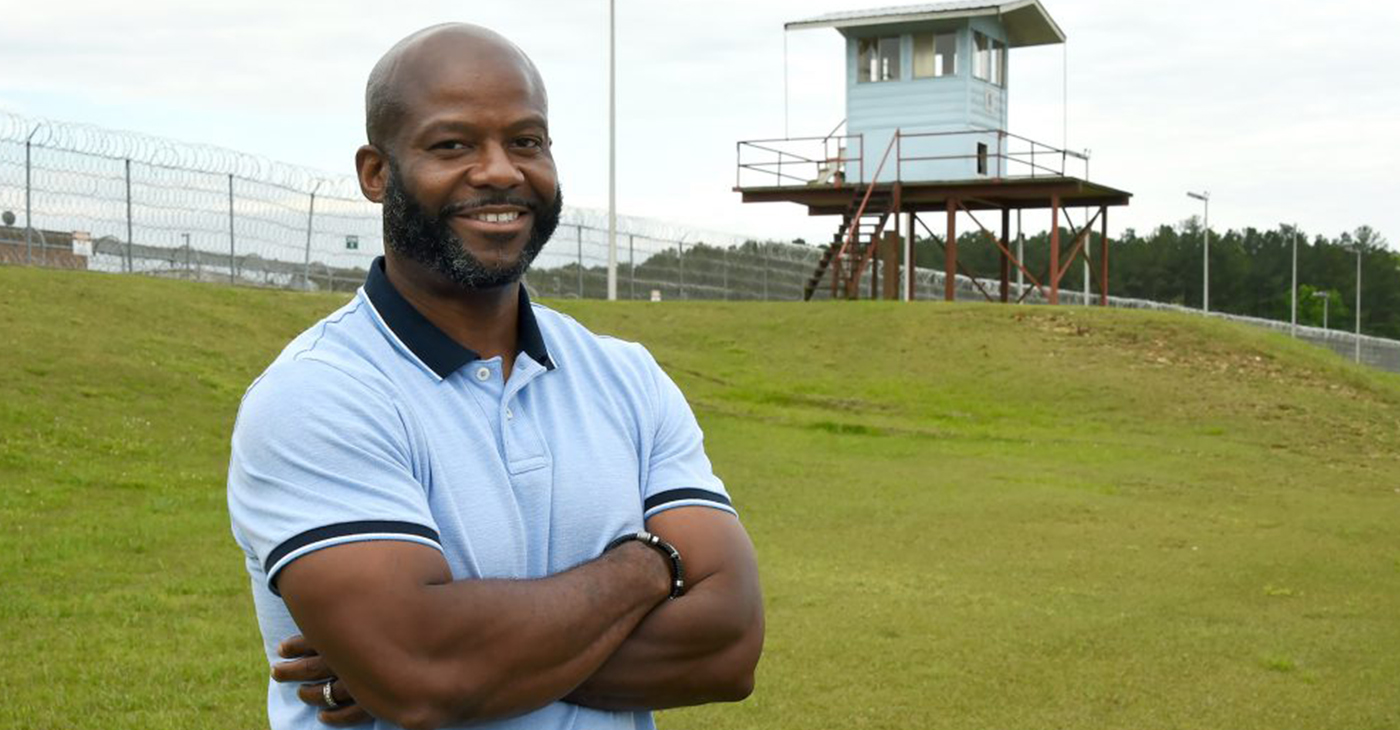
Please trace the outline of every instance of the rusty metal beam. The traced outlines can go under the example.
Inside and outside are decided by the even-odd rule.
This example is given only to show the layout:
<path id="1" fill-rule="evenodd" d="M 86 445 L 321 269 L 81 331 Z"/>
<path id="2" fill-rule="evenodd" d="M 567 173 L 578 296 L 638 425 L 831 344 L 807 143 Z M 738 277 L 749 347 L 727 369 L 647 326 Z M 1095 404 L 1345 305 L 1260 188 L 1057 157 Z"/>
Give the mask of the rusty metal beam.
<path id="1" fill-rule="evenodd" d="M 958 200 L 950 198 L 947 202 L 947 235 L 944 248 L 945 252 L 945 301 L 951 302 L 955 301 L 955 279 L 957 267 L 956 213 L 958 204 Z"/>
<path id="2" fill-rule="evenodd" d="M 1041 295 L 1048 298 L 1041 280 L 1036 278 L 1024 265 L 1020 259 L 1010 252 L 1007 245 L 997 239 L 977 218 L 972 212 L 964 209 L 973 222 L 996 244 L 1003 254 L 1007 256 L 1040 291 Z M 1029 288 L 1022 293 L 1017 303 L 1023 301 Z"/>
<path id="3" fill-rule="evenodd" d="M 963 266 L 960 260 L 957 265 L 957 271 L 967 276 L 989 302 L 993 302 L 997 301 L 993 297 L 973 274 Z M 926 224 L 920 219 L 918 224 L 922 225 L 931 238 L 933 238 L 933 234 Z M 946 257 L 947 245 L 939 244 L 944 251 Z M 937 239 L 933 240 L 937 243 Z"/>
<path id="4" fill-rule="evenodd" d="M 1010 209 L 1002 208 L 1002 222 L 1001 237 L 998 242 L 999 254 L 999 301 L 1007 304 L 1009 297 L 1010 263 L 1006 244 L 1009 240 L 1010 222 Z"/>
<path id="5" fill-rule="evenodd" d="M 1101 245 L 1100 266 L 1101 270 L 1100 301 L 1101 306 L 1108 307 L 1109 287 L 1109 250 L 1108 227 L 1108 206 L 1101 206 Z"/>
<path id="6" fill-rule="evenodd" d="M 907 290 L 907 300 L 913 302 L 916 298 L 917 287 L 916 270 L 916 244 L 915 228 L 916 214 L 913 210 L 908 212 L 907 237 L 908 254 L 907 269 L 905 273 Z"/>
<path id="7" fill-rule="evenodd" d="M 1097 212 L 1086 224 L 1083 228 L 1078 230 L 1072 239 L 1075 243 L 1069 254 L 1066 258 L 1063 266 L 1058 273 L 1058 278 L 1063 278 L 1079 253 L 1086 245 L 1092 228 L 1099 215 Z M 1073 226 L 1072 222 L 1068 220 L 1068 211 L 1065 211 L 1067 221 Z"/>
<path id="8" fill-rule="evenodd" d="M 1049 304 L 1054 305 L 1059 304 L 1059 293 L 1060 269 L 1059 265 L 1060 245 L 1059 225 L 1060 203 L 1060 197 L 1055 193 L 1052 197 L 1051 245 L 1049 269 L 1050 279 L 1050 289 Z"/>

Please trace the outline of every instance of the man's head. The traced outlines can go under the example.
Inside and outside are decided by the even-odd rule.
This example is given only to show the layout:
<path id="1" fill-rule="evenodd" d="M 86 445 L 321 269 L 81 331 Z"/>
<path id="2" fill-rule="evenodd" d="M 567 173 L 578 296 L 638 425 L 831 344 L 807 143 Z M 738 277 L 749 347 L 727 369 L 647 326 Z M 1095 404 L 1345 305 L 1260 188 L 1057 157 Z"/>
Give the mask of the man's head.
<path id="1" fill-rule="evenodd" d="M 546 92 L 537 70 L 521 50 L 491 30 L 464 24 L 432 26 L 403 39 L 386 53 L 371 72 L 366 91 L 366 126 L 369 143 L 358 150 L 356 161 L 362 189 L 367 198 L 383 204 L 386 253 L 410 259 L 462 288 L 481 289 L 502 286 L 517 281 L 557 226 L 562 200 L 548 137 Z"/>

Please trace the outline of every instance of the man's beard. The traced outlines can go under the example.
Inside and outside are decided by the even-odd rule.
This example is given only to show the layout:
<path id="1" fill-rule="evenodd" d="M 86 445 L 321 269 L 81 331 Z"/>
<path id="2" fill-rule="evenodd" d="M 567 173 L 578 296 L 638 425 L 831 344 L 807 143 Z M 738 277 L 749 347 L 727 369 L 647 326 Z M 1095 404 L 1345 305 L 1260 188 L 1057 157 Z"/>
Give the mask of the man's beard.
<path id="1" fill-rule="evenodd" d="M 385 242 L 395 252 L 419 263 L 465 289 L 478 290 L 501 287 L 519 280 L 556 229 L 562 210 L 562 189 L 557 187 L 555 199 L 545 206 L 502 192 L 490 193 L 462 204 L 450 204 L 434 215 L 429 214 L 406 190 L 396 164 L 390 159 L 389 174 L 382 205 Z M 527 242 L 518 259 L 510 265 L 489 265 L 470 253 L 448 224 L 448 218 L 465 209 L 486 205 L 510 205 L 526 208 L 532 216 L 532 224 Z"/>

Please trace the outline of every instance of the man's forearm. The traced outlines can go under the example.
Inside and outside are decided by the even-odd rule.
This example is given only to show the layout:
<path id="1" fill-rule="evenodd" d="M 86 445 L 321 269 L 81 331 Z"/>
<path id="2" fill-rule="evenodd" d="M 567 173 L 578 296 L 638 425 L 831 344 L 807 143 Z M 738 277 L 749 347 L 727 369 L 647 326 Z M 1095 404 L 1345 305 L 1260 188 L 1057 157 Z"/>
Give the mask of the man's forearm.
<path id="1" fill-rule="evenodd" d="M 695 587 L 683 598 L 665 603 L 653 610 L 600 668 L 565 698 L 569 702 L 604 709 L 657 709 L 719 701 L 738 701 L 752 692 L 754 669 L 761 651 L 763 635 L 761 601 L 755 589 L 732 585 L 733 576 L 716 576 Z"/>
<path id="2" fill-rule="evenodd" d="M 407 727 L 435 727 L 450 723 L 478 721 L 530 711 L 560 698 L 598 670 L 666 594 L 668 576 L 664 561 L 651 549 L 637 544 L 625 545 L 599 559 L 557 575 L 533 581 L 483 580 L 451 581 L 442 573 L 401 591 L 384 591 L 368 607 L 361 601 L 353 611 L 335 598 L 362 587 L 325 578 L 315 590 L 283 589 L 290 608 L 307 636 L 356 698 L 370 713 Z M 289 565 L 283 581 L 304 584 L 312 572 L 290 573 L 314 554 Z M 366 553 L 366 560 L 384 559 L 382 551 Z"/>

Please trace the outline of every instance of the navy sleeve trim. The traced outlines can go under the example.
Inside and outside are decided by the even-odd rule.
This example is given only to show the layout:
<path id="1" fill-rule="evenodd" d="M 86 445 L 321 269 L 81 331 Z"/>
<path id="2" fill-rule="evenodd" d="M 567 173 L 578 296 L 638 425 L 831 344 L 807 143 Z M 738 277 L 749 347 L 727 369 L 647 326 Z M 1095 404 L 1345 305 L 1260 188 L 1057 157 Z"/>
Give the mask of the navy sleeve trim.
<path id="1" fill-rule="evenodd" d="M 274 567 L 290 554 L 317 543 L 355 535 L 370 534 L 385 536 L 400 535 L 426 539 L 440 545 L 440 538 L 435 530 L 416 523 L 397 521 L 357 521 L 329 525 L 305 531 L 285 541 L 270 552 L 264 562 L 264 571 L 271 575 Z"/>
<path id="2" fill-rule="evenodd" d="M 660 506 L 673 502 L 685 500 L 701 500 L 718 503 L 732 508 L 731 500 L 723 494 L 698 488 L 683 488 L 665 491 L 653 495 L 644 501 L 643 512 L 648 512 Z"/>

